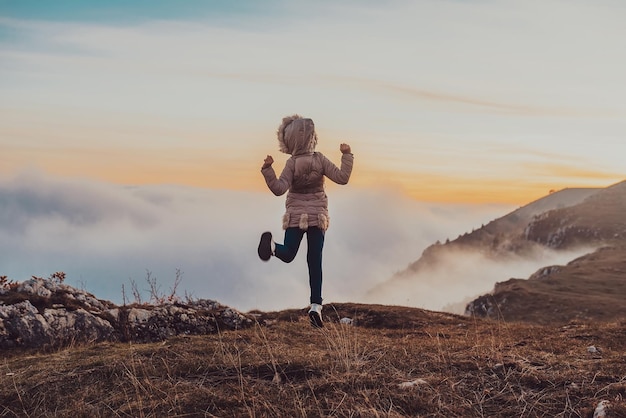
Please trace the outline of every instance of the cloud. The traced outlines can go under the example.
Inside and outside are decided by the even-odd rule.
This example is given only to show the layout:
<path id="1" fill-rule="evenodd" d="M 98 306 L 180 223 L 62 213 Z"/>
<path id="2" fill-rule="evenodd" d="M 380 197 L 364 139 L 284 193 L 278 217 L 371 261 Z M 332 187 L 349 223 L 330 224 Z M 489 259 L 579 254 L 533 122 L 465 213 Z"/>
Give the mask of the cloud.
<path id="1" fill-rule="evenodd" d="M 281 241 L 280 219 L 284 209 L 284 197 L 276 198 L 268 192 L 263 193 L 217 190 L 175 186 L 122 186 L 101 182 L 54 177 L 41 172 L 28 172 L 0 182 L 0 273 L 16 280 L 23 280 L 35 275 L 46 277 L 56 271 L 66 271 L 69 284 L 84 287 L 100 298 L 122 303 L 122 285 L 126 286 L 127 298 L 131 278 L 144 292 L 149 288 L 145 280 L 147 269 L 166 292 L 173 283 L 176 268 L 183 272 L 183 280 L 178 291 L 199 298 L 211 298 L 242 310 L 255 309 L 271 310 L 306 306 L 309 295 L 304 245 L 294 263 L 285 264 L 274 258 L 265 264 L 257 258 L 256 248 L 261 231 L 269 230 Z M 384 281 L 416 259 L 426 246 L 485 223 L 510 209 L 504 206 L 434 205 L 414 201 L 388 190 L 369 190 L 338 186 L 329 188 L 331 227 L 327 233 L 324 254 L 324 295 L 326 302 L 361 301 L 368 289 Z M 423 294 L 424 303 L 431 297 Z"/>
<path id="2" fill-rule="evenodd" d="M 581 181 L 597 179 L 607 180 L 620 179 L 624 174 L 617 172 L 610 172 L 604 168 L 600 168 L 592 164 L 588 164 L 584 166 L 554 162 L 527 162 L 524 165 L 528 171 L 536 174 L 537 175 L 550 176 L 558 178 L 578 179 Z"/>
<path id="3" fill-rule="evenodd" d="M 379 92 L 383 92 L 425 102 L 432 102 L 450 105 L 460 105 L 469 110 L 480 110 L 522 116 L 527 116 L 544 117 L 549 116 L 574 117 L 591 116 L 593 111 L 581 111 L 565 108 L 546 108 L 541 106 L 491 101 L 480 97 L 464 96 L 437 91 L 417 88 L 408 85 L 404 85 L 380 80 L 372 80 L 344 77 L 340 77 L 336 79 L 329 78 L 330 81 L 334 81 L 344 86 L 348 86 L 352 85 L 356 88 L 363 88 Z"/>
<path id="4" fill-rule="evenodd" d="M 51 222 L 55 224 L 79 228 L 91 228 L 98 225 L 114 223 L 127 223 L 135 227 L 149 227 L 156 222 L 156 212 L 146 199 L 137 199 L 130 195 L 116 193 L 113 189 L 99 183 L 76 180 L 67 180 L 61 183 L 57 180 L 46 179 L 41 172 L 24 173 L 3 185 L 0 200 L 1 207 L 0 220 L 5 232 L 18 235 L 33 233 L 33 225 Z"/>
<path id="5" fill-rule="evenodd" d="M 479 252 L 467 251 L 458 251 L 447 253 L 435 267 L 416 272 L 404 274 L 371 288 L 363 300 L 369 302 L 414 306 L 438 311 L 445 310 L 460 314 L 464 312 L 465 304 L 474 298 L 492 291 L 495 283 L 514 278 L 526 279 L 542 267 L 553 265 L 563 265 L 580 256 L 593 250 L 588 248 L 562 252 L 549 250 L 536 254 L 531 258 L 516 257 L 495 259 L 488 258 Z"/>
<path id="6" fill-rule="evenodd" d="M 0 19 L 0 24 L 18 32 L 11 47 L 0 48 L 0 52 L 21 73 L 52 76 L 57 83 L 46 84 L 46 89 L 88 89 L 102 98 L 100 106 L 128 106 L 147 94 L 157 99 L 163 91 L 169 93 L 167 103 L 182 96 L 189 100 L 200 101 L 194 94 L 202 84 L 209 85 L 201 92 L 229 93 L 240 107 L 245 105 L 240 99 L 248 94 L 250 86 L 241 82 L 242 78 L 265 84 L 271 90 L 294 75 L 307 79 L 313 90 L 320 89 L 320 80 L 371 80 L 379 91 L 399 93 L 404 96 L 498 110 L 507 113 L 559 115 L 568 106 L 621 106 L 617 95 L 606 91 L 600 97 L 595 90 L 597 83 L 619 82 L 623 63 L 618 53 L 623 29 L 617 13 L 604 5 L 563 4 L 559 1 L 500 4 L 422 1 L 418 2 L 397 1 L 383 6 L 373 4 L 324 2 L 306 5 L 306 13 L 302 13 L 302 4 L 279 2 L 275 13 L 241 14 L 238 25 L 231 19 L 226 24 L 210 17 L 215 11 L 199 8 L 194 16 L 166 20 L 150 19 L 132 25 L 55 22 Z M 195 77 L 204 74 L 220 75 L 214 84 Z M 132 96 L 121 103 L 111 96 L 110 91 Z M 555 30 L 552 15 L 567 16 L 559 21 L 559 30 Z M 149 100 L 151 106 L 168 107 L 160 100 Z M 40 77 L 31 77 L 21 82 L 41 82 Z M 337 95 L 348 102 L 356 94 Z M 170 88 L 170 76 L 178 81 Z M 602 77 L 594 75 L 602 67 Z M 308 100 L 316 95 L 308 90 Z M 223 77 L 234 79 L 227 84 Z"/>

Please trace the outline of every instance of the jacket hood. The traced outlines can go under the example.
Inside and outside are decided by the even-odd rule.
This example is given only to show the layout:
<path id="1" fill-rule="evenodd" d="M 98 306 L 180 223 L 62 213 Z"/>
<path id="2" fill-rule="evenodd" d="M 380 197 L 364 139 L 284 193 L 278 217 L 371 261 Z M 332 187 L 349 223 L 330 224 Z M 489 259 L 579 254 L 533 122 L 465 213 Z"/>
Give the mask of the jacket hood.
<path id="1" fill-rule="evenodd" d="M 277 134 L 280 151 L 294 156 L 306 154 L 314 152 L 317 142 L 317 136 L 315 130 L 313 121 L 296 114 L 283 118 L 282 122 L 278 129 Z"/>

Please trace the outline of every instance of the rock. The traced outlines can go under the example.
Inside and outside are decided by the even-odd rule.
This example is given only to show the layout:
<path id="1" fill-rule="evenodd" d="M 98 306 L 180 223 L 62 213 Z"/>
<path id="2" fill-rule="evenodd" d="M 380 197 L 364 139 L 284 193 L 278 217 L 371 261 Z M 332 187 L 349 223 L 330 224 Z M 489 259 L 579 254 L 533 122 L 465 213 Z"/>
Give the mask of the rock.
<path id="1" fill-rule="evenodd" d="M 49 297 L 53 292 L 46 288 L 42 280 L 35 279 L 31 279 L 22 283 L 17 289 L 17 291 L 45 297 Z"/>
<path id="2" fill-rule="evenodd" d="M 417 386 L 423 385 L 429 383 L 425 380 L 420 378 L 410 381 L 403 382 L 398 385 L 399 388 L 404 389 L 408 389 Z"/>
<path id="3" fill-rule="evenodd" d="M 231 308 L 211 300 L 197 300 L 187 304 L 177 303 L 161 305 L 117 306 L 110 302 L 99 300 L 89 293 L 49 280 L 33 278 L 12 289 L 4 288 L 0 296 L 0 349 L 19 347 L 41 348 L 62 346 L 71 343 L 84 343 L 106 341 L 120 341 L 147 342 L 160 341 L 176 335 L 191 334 L 197 335 L 214 333 L 223 330 L 232 330 L 250 326 L 254 323 L 251 318 Z"/>
<path id="4" fill-rule="evenodd" d="M 340 319 L 340 323 L 343 324 L 348 325 L 352 325 L 353 323 L 353 322 L 352 318 L 346 317 L 344 317 Z"/>
<path id="5" fill-rule="evenodd" d="M 31 347 L 49 343 L 50 327 L 43 317 L 33 305 L 27 300 L 22 302 L 6 306 L 0 306 L 0 315 L 3 325 L 1 328 L 0 341 L 0 348 L 11 348 L 21 346 Z"/>
<path id="6" fill-rule="evenodd" d="M 598 404 L 595 410 L 594 411 L 593 418 L 606 418 L 607 414 L 610 409 L 610 402 L 606 400 L 601 400 Z"/>
<path id="7" fill-rule="evenodd" d="M 52 345 L 74 341 L 85 342 L 97 342 L 110 340 L 115 331 L 113 327 L 109 322 L 82 309 L 78 309 L 70 313 L 64 309 L 46 309 L 43 316 L 46 321 L 50 326 L 50 331 L 49 340 Z"/>

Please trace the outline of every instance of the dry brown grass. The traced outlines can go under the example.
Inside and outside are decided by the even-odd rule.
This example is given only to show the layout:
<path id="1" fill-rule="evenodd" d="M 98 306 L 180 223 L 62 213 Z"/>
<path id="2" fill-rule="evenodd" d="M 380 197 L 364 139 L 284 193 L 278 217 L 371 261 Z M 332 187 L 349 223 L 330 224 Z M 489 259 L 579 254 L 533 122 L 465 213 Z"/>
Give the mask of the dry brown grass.
<path id="1" fill-rule="evenodd" d="M 622 397 L 626 395 L 626 324 L 573 324 L 563 327 L 528 325 L 487 321 L 407 308 L 371 305 L 337 304 L 325 308 L 326 327 L 320 330 L 311 328 L 303 310 L 258 314 L 259 324 L 247 330 L 221 332 L 217 335 L 179 337 L 155 344 L 106 344 L 72 347 L 49 353 L 36 352 L 4 353 L 0 373 L 0 416 L 7 417 L 319 417 L 591 417 L 599 400 L 612 400 L 611 417 L 626 416 Z M 337 323 L 342 316 L 354 319 L 354 326 Z M 593 344 L 601 353 L 590 353 L 587 348 Z"/>
<path id="2" fill-rule="evenodd" d="M 531 276 L 531 280 L 521 279 L 513 279 L 496 284 L 493 294 L 486 296 L 487 300 L 498 302 L 498 312 L 493 313 L 511 321 L 523 321 L 543 324 L 558 323 L 565 324 L 573 320 L 593 320 L 605 322 L 622 320 L 626 318 L 626 246 L 605 247 L 581 257 L 563 266 L 559 266 L 557 271 L 545 276 L 539 275 Z"/>

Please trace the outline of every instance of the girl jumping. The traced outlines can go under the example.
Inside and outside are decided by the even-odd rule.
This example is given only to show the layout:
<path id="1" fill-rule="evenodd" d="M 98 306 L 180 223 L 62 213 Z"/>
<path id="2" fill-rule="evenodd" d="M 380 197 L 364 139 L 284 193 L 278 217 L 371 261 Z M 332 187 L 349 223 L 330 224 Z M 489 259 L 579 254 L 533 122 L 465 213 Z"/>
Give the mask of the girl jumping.
<path id="1" fill-rule="evenodd" d="M 338 184 L 344 185 L 348 183 L 352 170 L 354 158 L 349 145 L 342 143 L 339 148 L 342 154 L 340 169 L 322 154 L 314 150 L 318 141 L 313 121 L 298 115 L 284 117 L 277 133 L 280 151 L 292 155 L 287 161 L 281 174 L 278 179 L 272 166 L 274 161 L 271 155 L 266 156 L 261 171 L 269 188 L 277 197 L 287 192 L 286 203 L 286 212 L 283 217 L 284 244 L 275 243 L 270 232 L 263 232 L 258 248 L 259 257 L 266 262 L 273 256 L 287 263 L 291 262 L 296 256 L 303 236 L 307 234 L 307 259 L 310 289 L 310 308 L 308 314 L 313 326 L 322 328 L 322 255 L 325 233 L 329 226 L 328 201 L 324 188 L 324 176 Z"/>

